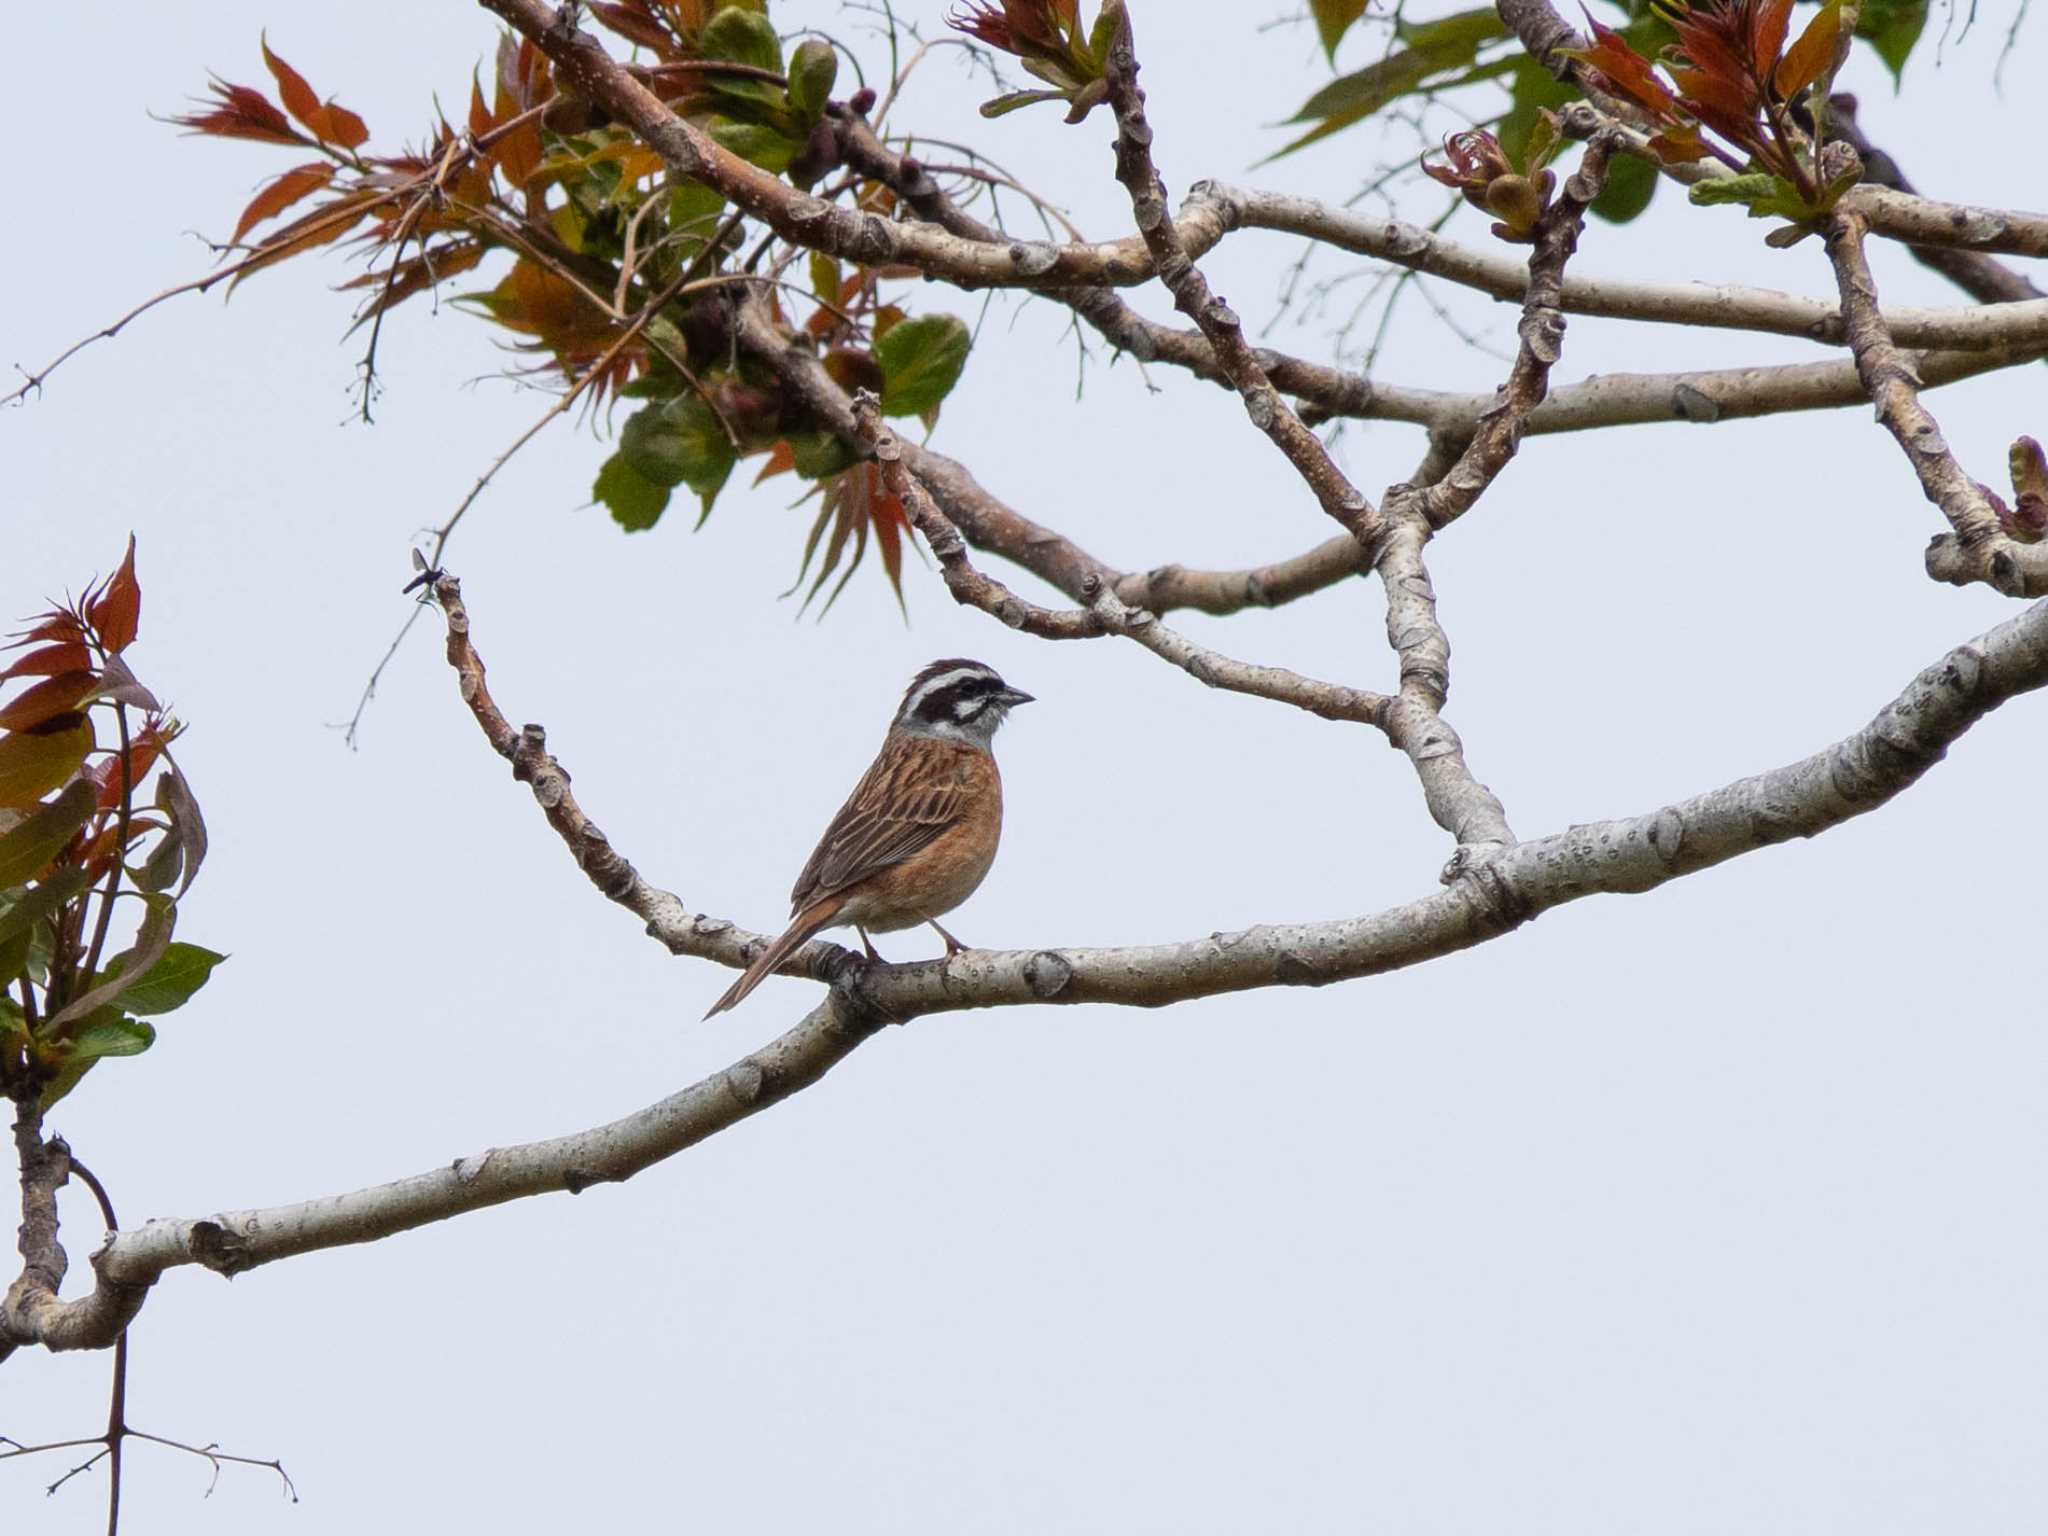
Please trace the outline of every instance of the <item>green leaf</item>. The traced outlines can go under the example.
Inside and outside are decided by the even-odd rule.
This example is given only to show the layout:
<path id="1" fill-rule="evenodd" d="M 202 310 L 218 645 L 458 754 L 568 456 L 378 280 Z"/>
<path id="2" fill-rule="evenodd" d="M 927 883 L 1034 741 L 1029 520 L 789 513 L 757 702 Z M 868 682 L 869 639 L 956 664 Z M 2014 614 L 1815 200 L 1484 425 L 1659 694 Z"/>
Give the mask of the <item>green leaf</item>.
<path id="1" fill-rule="evenodd" d="M 33 927 L 50 916 L 80 893 L 87 884 L 83 869 L 69 867 L 55 872 L 45 881 L 15 893 L 5 906 L 0 906 L 0 989 L 26 968 Z"/>
<path id="2" fill-rule="evenodd" d="M 1615 155 L 1609 159 L 1607 181 L 1601 193 L 1590 206 L 1590 211 L 1607 222 L 1618 224 L 1629 222 L 1642 213 L 1656 192 L 1659 176 L 1656 167 L 1649 162 L 1631 155 Z"/>
<path id="3" fill-rule="evenodd" d="M 818 121 L 836 80 L 838 61 L 836 50 L 821 38 L 805 38 L 793 52 L 788 73 L 788 98 L 790 106 L 808 123 Z"/>
<path id="4" fill-rule="evenodd" d="M 1507 36 L 1507 29 L 1491 7 L 1462 11 L 1429 23 L 1400 29 L 1400 38 L 1407 46 L 1391 53 L 1362 70 L 1338 78 L 1314 94 L 1289 121 L 1314 122 L 1318 125 L 1267 158 L 1276 159 L 1362 120 L 1393 101 L 1429 86 L 1450 83 L 1439 78 L 1471 67 L 1482 45 Z"/>
<path id="5" fill-rule="evenodd" d="M 132 947 L 110 961 L 89 991 L 73 999 L 43 1026 L 47 1038 L 69 1038 L 71 1031 L 63 1027 L 91 1017 L 124 993 L 146 975 L 168 948 L 176 917 L 176 905 L 170 898 L 159 895 L 144 895 L 146 910 Z"/>
<path id="6" fill-rule="evenodd" d="M 854 462 L 854 454 L 837 435 L 828 430 L 809 433 L 792 434 L 789 439 L 795 472 L 806 479 L 822 480 L 840 472 Z"/>
<path id="7" fill-rule="evenodd" d="M 628 532 L 644 531 L 653 527 L 665 510 L 671 495 L 669 488 L 651 483 L 630 464 L 622 453 L 615 453 L 601 466 L 593 486 L 592 499 L 606 506 L 615 522 Z"/>
<path id="8" fill-rule="evenodd" d="M 1896 89 L 1900 82 L 1905 64 L 1923 32 L 1929 8 L 1926 0 L 1863 0 L 1855 34 L 1867 41 L 1893 74 Z"/>
<path id="9" fill-rule="evenodd" d="M 693 255 L 715 233 L 719 219 L 725 208 L 725 198 L 713 188 L 694 180 L 680 180 L 670 195 L 667 213 L 669 229 L 693 242 L 688 252 Z"/>
<path id="10" fill-rule="evenodd" d="M 152 1015 L 170 1012 L 179 1007 L 209 979 L 213 969 L 228 957 L 196 945 L 174 942 L 169 945 L 159 959 L 121 997 L 121 1007 L 130 1013 Z M 110 979 L 120 968 L 119 960 L 106 967 Z"/>
<path id="11" fill-rule="evenodd" d="M 771 22 L 758 10 L 729 5 L 719 11 L 699 34 L 698 47 L 702 57 L 741 63 L 780 73 L 782 65 L 779 39 Z"/>
<path id="12" fill-rule="evenodd" d="M 1310 0 L 1310 9 L 1327 56 L 1333 61 L 1338 44 L 1344 34 L 1363 14 L 1366 8 L 1366 0 Z"/>
<path id="13" fill-rule="evenodd" d="M 1689 201 L 1696 205 L 1707 206 L 1734 203 L 1750 205 L 1760 198 L 1773 194 L 1780 184 L 1776 177 L 1764 172 L 1754 172 L 1722 177 L 1708 177 L 1689 187 Z"/>
<path id="14" fill-rule="evenodd" d="M 91 720 L 85 713 L 58 717 L 33 728 L 0 734 L 0 808 L 28 809 L 39 801 L 43 795 L 65 783 L 83 762 L 96 743 Z"/>
<path id="15" fill-rule="evenodd" d="M 698 494 L 706 514 L 730 473 L 737 455 L 721 421 L 699 394 L 691 392 L 643 409 L 627 421 L 620 434 L 620 456 L 647 481 L 665 490 L 684 483 Z"/>
<path id="16" fill-rule="evenodd" d="M 102 1057 L 137 1055 L 153 1045 L 156 1032 L 150 1024 L 122 1015 L 118 1009 L 102 1008 L 94 1012 L 66 1045 L 56 1075 L 43 1087 L 40 1106 L 46 1110 L 71 1092 L 90 1068 Z"/>
<path id="17" fill-rule="evenodd" d="M 98 790 L 89 778 L 81 776 L 68 785 L 55 799 L 41 806 L 0 837 L 0 888 L 22 884 L 40 872 L 92 816 L 97 806 Z"/>
<path id="18" fill-rule="evenodd" d="M 982 103 L 978 109 L 981 116 L 988 119 L 995 119 L 1040 102 L 1067 99 L 1067 92 L 1058 90 L 1021 90 L 1007 93 Z"/>
<path id="19" fill-rule="evenodd" d="M 874 345 L 874 354 L 884 376 L 881 407 L 886 415 L 921 416 L 936 408 L 960 378 L 971 343 L 968 326 L 954 315 L 937 314 L 911 317 L 890 328 Z"/>
<path id="20" fill-rule="evenodd" d="M 112 1007 L 96 1011 L 68 1041 L 68 1056 L 73 1060 L 87 1060 L 110 1056 L 133 1056 L 145 1051 L 155 1042 L 155 1028 L 142 1020 L 128 1017 Z"/>
<path id="21" fill-rule="evenodd" d="M 769 125 L 720 120 L 713 123 L 710 129 L 711 137 L 728 150 L 764 170 L 779 175 L 803 147 L 799 141 Z"/>
<path id="22" fill-rule="evenodd" d="M 1534 60 L 1524 55 L 1517 58 L 1513 72 L 1510 109 L 1494 128 L 1495 135 L 1509 158 L 1515 165 L 1523 165 L 1543 110 L 1555 111 L 1579 97 L 1574 88 L 1560 81 Z"/>

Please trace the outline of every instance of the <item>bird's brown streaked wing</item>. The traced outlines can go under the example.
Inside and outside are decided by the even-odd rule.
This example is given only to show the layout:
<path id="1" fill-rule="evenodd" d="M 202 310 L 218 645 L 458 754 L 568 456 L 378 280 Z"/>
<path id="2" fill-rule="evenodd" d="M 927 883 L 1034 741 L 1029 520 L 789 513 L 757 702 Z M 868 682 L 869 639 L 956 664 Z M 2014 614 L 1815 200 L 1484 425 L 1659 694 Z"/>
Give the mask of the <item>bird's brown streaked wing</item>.
<path id="1" fill-rule="evenodd" d="M 941 743 L 914 741 L 897 750 L 885 749 L 834 818 L 791 891 L 793 911 L 907 858 L 930 844 L 959 820 L 966 786 L 957 780 L 949 761 L 957 749 Z M 948 760 L 935 772 L 932 754 L 941 754 Z"/>

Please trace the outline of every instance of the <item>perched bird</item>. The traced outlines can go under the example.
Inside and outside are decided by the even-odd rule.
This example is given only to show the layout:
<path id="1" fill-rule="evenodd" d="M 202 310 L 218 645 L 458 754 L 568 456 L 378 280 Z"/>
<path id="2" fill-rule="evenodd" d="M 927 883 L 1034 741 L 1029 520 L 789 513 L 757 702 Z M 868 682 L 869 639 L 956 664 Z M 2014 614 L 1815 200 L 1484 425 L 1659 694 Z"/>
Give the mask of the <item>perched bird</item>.
<path id="1" fill-rule="evenodd" d="M 963 947 L 936 920 L 970 897 L 986 875 L 997 852 L 1002 820 L 1001 782 L 990 740 L 1012 707 L 1033 700 L 981 662 L 956 658 L 933 662 L 912 679 L 875 760 L 831 823 L 791 890 L 792 922 L 705 1015 L 706 1019 L 739 1003 L 792 952 L 824 928 L 854 925 L 870 960 L 880 960 L 867 935 L 929 923 L 944 940 L 949 955 Z"/>

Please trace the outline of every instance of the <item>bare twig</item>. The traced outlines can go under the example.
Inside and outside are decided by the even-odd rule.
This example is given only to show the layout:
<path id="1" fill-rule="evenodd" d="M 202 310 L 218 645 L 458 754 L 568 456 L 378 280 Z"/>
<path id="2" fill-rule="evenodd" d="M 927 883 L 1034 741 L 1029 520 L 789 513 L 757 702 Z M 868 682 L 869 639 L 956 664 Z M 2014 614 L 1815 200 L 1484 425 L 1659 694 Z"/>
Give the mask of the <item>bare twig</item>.
<path id="1" fill-rule="evenodd" d="M 2005 535 L 1983 488 L 1957 461 L 1936 421 L 1920 402 L 1921 382 L 1908 359 L 1890 339 L 1878 307 L 1876 285 L 1863 251 L 1867 226 L 1861 213 L 1839 208 L 1824 229 L 1828 254 L 1834 267 L 1859 376 L 1881 423 L 1904 451 L 1926 497 L 1948 520 L 1951 530 L 1929 546 L 1928 569 L 1938 579 L 1954 582 L 1984 581 L 2015 597 L 2048 594 L 2048 559 L 2040 546 L 2022 546 Z"/>
<path id="2" fill-rule="evenodd" d="M 1384 531 L 1378 514 L 1277 390 L 1244 336 L 1240 319 L 1210 288 L 1169 211 L 1168 198 L 1152 159 L 1152 130 L 1146 118 L 1130 26 L 1125 18 L 1111 47 L 1107 67 L 1108 98 L 1117 120 L 1116 174 L 1131 199 L 1134 219 L 1157 268 L 1159 279 L 1209 342 L 1219 366 L 1243 398 L 1248 417 L 1287 457 L 1326 513 L 1366 546 Z"/>

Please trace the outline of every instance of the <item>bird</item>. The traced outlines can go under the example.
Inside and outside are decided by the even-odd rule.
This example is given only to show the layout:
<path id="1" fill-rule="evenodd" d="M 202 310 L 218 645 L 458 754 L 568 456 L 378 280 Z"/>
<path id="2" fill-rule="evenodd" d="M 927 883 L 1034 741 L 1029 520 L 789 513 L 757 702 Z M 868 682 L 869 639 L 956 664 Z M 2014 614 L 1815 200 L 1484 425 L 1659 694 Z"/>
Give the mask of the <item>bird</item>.
<path id="1" fill-rule="evenodd" d="M 997 851 L 1002 823 L 1002 789 L 990 742 L 1010 710 L 1034 697 L 1009 685 L 987 664 L 961 657 L 934 661 L 911 679 L 876 758 L 827 828 L 790 892 L 792 921 L 705 1014 L 706 1020 L 738 1004 L 795 950 L 824 928 L 854 925 L 870 962 L 882 962 L 867 935 L 930 924 L 952 955 L 964 946 L 936 920 L 969 898 L 988 873 Z"/>

